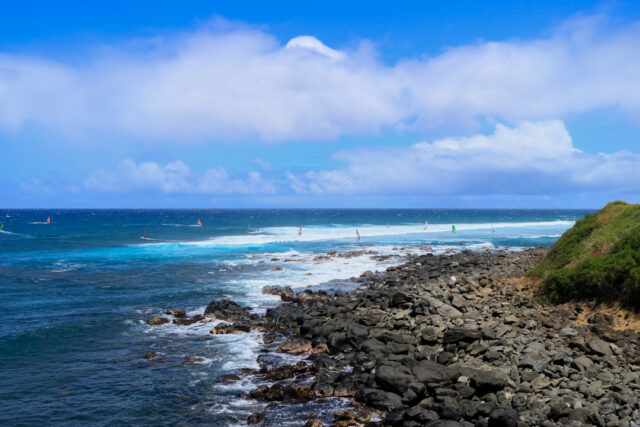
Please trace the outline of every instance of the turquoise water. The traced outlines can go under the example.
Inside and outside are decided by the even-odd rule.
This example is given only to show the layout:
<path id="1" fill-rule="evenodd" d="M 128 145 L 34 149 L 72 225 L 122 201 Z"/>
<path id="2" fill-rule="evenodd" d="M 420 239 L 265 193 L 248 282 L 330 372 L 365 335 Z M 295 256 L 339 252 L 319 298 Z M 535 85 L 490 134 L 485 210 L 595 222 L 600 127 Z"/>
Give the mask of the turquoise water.
<path id="1" fill-rule="evenodd" d="M 260 408 L 259 404 L 237 398 L 238 393 L 256 387 L 249 381 L 223 385 L 216 378 L 244 367 L 255 367 L 261 339 L 258 333 L 233 336 L 211 336 L 211 324 L 147 326 L 145 320 L 173 307 L 200 314 L 211 299 L 230 298 L 259 312 L 278 303 L 277 297 L 261 295 L 263 285 L 282 284 L 302 288 L 358 275 L 367 270 L 383 269 L 402 260 L 400 256 L 378 262 L 370 255 L 319 262 L 312 258 L 329 250 L 365 249 L 387 256 L 419 251 L 428 245 L 438 252 L 460 248 L 459 241 L 474 250 L 508 247 L 549 246 L 578 219 L 587 211 L 563 210 L 318 210 L 0 210 L 0 222 L 5 224 L 0 241 L 0 359 L 0 425 L 37 424 L 86 424 L 101 425 L 121 423 L 173 425 L 177 423 L 241 424 L 248 414 Z M 149 350 L 161 355 L 155 362 L 141 358 Z M 283 409 L 282 421 L 295 423 L 295 415 Z M 183 364 L 186 357 L 201 357 L 202 363 Z M 356 226 L 362 238 L 356 241 Z M 203 227 L 194 226 L 200 217 Z M 148 239 L 141 238 L 148 227 Z M 450 232 L 454 223 L 458 234 Z M 296 235 L 303 224 L 302 236 Z M 49 215 L 52 224 L 44 223 Z"/>

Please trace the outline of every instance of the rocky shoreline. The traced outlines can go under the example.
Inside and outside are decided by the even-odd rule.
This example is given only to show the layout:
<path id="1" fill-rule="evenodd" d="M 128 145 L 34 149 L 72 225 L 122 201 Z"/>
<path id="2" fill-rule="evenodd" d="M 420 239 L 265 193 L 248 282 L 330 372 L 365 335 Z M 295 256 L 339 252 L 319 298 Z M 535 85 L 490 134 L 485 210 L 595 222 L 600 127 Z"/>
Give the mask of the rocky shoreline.
<path id="1" fill-rule="evenodd" d="M 338 397 L 349 398 L 353 408 L 336 411 L 331 425 L 454 426 L 500 426 L 555 425 L 640 426 L 640 357 L 638 332 L 617 330 L 611 316 L 594 314 L 585 325 L 577 320 L 584 307 L 576 304 L 573 308 L 540 306 L 529 292 L 520 292 L 516 280 L 543 258 L 545 249 L 531 249 L 520 252 L 462 252 L 450 255 L 412 255 L 406 263 L 380 274 L 365 273 L 360 279 L 362 286 L 351 293 L 306 290 L 295 294 L 289 287 L 267 287 L 263 292 L 280 295 L 284 303 L 260 316 L 228 300 L 214 301 L 205 309 L 204 317 L 222 320 L 210 332 L 216 334 L 262 331 L 265 345 L 277 346 L 277 352 L 306 356 L 293 365 L 273 365 L 267 353 L 259 358 L 260 371 L 246 369 L 223 380 L 233 381 L 249 375 L 268 381 L 245 396 L 265 402 L 301 402 Z M 300 425 L 320 426 L 324 423 L 312 415 L 301 413 Z M 246 421 L 250 424 L 264 424 L 269 414 L 255 413 Z"/>

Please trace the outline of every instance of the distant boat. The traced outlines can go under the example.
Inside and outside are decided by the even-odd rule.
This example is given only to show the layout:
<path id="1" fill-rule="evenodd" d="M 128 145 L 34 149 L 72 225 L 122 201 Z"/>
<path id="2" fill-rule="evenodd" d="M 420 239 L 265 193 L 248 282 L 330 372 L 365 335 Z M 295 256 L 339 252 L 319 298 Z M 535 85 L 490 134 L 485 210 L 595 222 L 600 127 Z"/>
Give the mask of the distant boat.
<path id="1" fill-rule="evenodd" d="M 299 237 L 302 233 L 303 225 L 300 225 L 299 229 L 297 234 L 298 234 Z"/>
<path id="2" fill-rule="evenodd" d="M 46 224 L 50 224 L 51 222 L 51 218 L 49 217 L 47 217 Z"/>
<path id="3" fill-rule="evenodd" d="M 453 234 L 457 234 L 456 228 L 455 225 L 452 225 L 452 232 Z"/>
<path id="4" fill-rule="evenodd" d="M 146 227 L 144 233 L 142 237 L 144 239 L 148 239 L 149 237 L 149 229 L 150 228 Z"/>
<path id="5" fill-rule="evenodd" d="M 11 217 L 8 213 L 4 216 L 7 218 L 11 218 Z"/>
<path id="6" fill-rule="evenodd" d="M 197 224 L 197 226 L 201 226 L 203 225 L 200 219 L 198 217 L 197 222 L 196 226 Z"/>
<path id="7" fill-rule="evenodd" d="M 358 230 L 356 227 L 356 232 L 357 240 L 359 241 L 361 236 L 360 235 Z"/>
<path id="8" fill-rule="evenodd" d="M 424 230 L 426 231 L 428 228 L 428 221 L 429 220 L 425 221 Z"/>

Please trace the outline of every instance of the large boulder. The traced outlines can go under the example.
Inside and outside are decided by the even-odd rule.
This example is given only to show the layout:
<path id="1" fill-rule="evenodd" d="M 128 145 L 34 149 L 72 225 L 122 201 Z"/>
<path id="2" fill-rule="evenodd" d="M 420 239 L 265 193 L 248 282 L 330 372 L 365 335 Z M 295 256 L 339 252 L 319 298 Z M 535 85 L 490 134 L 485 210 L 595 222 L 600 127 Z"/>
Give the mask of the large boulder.
<path id="1" fill-rule="evenodd" d="M 482 335 L 480 331 L 476 330 L 472 330 L 463 328 L 449 328 L 444 332 L 443 339 L 443 343 L 457 343 L 461 341 L 470 343 L 471 342 L 481 339 Z"/>
<path id="2" fill-rule="evenodd" d="M 468 377 L 471 381 L 473 386 L 478 390 L 479 394 L 487 392 L 495 392 L 503 389 L 508 386 L 515 387 L 515 385 L 504 370 L 487 365 L 475 366 L 466 366 L 464 365 L 460 367 L 460 375 Z"/>
<path id="3" fill-rule="evenodd" d="M 447 374 L 447 367 L 438 363 L 428 360 L 423 360 L 412 368 L 412 372 L 419 382 L 423 383 L 427 386 L 431 388 L 443 387 L 451 383 L 451 380 Z"/>
<path id="4" fill-rule="evenodd" d="M 230 322 L 241 320 L 245 320 L 248 316 L 245 310 L 239 305 L 233 301 L 226 299 L 223 300 L 211 302 L 206 308 L 204 313 L 205 317 L 214 318 Z"/>
<path id="5" fill-rule="evenodd" d="M 410 370 L 405 366 L 398 364 L 383 364 L 377 367 L 374 378 L 377 384 L 384 390 L 393 392 L 402 396 L 407 391 L 409 384 L 416 381 L 416 379 Z"/>
<path id="6" fill-rule="evenodd" d="M 387 411 L 393 411 L 402 408 L 403 404 L 400 396 L 396 394 L 377 389 L 365 388 L 361 388 L 356 392 L 355 397 L 356 400 L 364 403 L 368 406 Z"/>

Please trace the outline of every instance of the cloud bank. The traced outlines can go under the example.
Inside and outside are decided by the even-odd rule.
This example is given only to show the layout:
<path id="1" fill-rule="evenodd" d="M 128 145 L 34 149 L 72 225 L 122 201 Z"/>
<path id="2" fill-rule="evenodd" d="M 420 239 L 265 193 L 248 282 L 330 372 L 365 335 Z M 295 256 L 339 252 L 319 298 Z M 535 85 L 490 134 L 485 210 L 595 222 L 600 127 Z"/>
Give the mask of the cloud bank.
<path id="1" fill-rule="evenodd" d="M 175 161 L 162 166 L 154 162 L 145 162 L 138 164 L 128 158 L 120 163 L 116 169 L 111 171 L 99 170 L 92 172 L 84 181 L 84 190 L 90 192 L 125 193 L 148 192 L 170 194 L 203 194 L 218 195 L 269 194 L 275 193 L 276 189 L 273 183 L 263 180 L 259 172 L 252 171 L 248 173 L 246 178 L 233 177 L 222 167 L 209 169 L 200 174 L 193 171 L 183 161 Z"/>
<path id="2" fill-rule="evenodd" d="M 626 151 L 609 154 L 587 154 L 575 148 L 570 135 L 560 120 L 533 122 L 522 122 L 512 128 L 498 123 L 493 134 L 418 143 L 408 147 L 380 148 L 340 151 L 334 157 L 347 163 L 345 168 L 309 171 L 303 174 L 288 174 L 290 188 L 299 193 L 324 194 L 425 194 L 448 195 L 519 194 L 555 194 L 586 191 L 602 191 L 616 193 L 637 193 L 640 183 L 640 155 Z"/>
<path id="3" fill-rule="evenodd" d="M 84 193 L 195 195 L 210 196 L 307 196 L 312 197 L 337 196 L 446 196 L 521 195 L 552 195 L 586 192 L 603 192 L 615 194 L 637 194 L 640 187 L 640 155 L 626 151 L 607 154 L 588 154 L 576 148 L 562 121 L 554 120 L 533 122 L 523 122 L 511 127 L 499 123 L 492 134 L 458 138 L 448 138 L 401 147 L 387 147 L 340 151 L 334 154 L 336 159 L 346 163 L 346 167 L 329 169 L 313 169 L 303 172 L 272 170 L 271 165 L 258 158 L 254 162 L 263 172 L 252 171 L 242 176 L 231 174 L 222 167 L 213 167 L 201 173 L 194 171 L 182 161 L 175 161 L 162 165 L 155 162 L 136 163 L 126 158 L 115 169 L 94 171 L 72 185 L 60 186 Z M 43 181 L 36 179 L 22 183 L 24 191 L 52 190 L 41 185 Z"/>
<path id="4" fill-rule="evenodd" d="M 613 28 L 598 17 L 568 21 L 544 39 L 485 42 L 452 48 L 436 56 L 404 59 L 392 64 L 382 63 L 368 41 L 356 49 L 342 50 L 330 48 L 312 36 L 299 36 L 284 45 L 266 32 L 229 24 L 214 24 L 192 32 L 134 41 L 123 45 L 97 49 L 74 63 L 17 54 L 0 54 L 0 130 L 17 133 L 30 124 L 86 140 L 96 132 L 109 132 L 147 140 L 193 141 L 210 138 L 220 140 L 300 141 L 329 139 L 347 135 L 373 135 L 386 130 L 427 129 L 445 125 L 472 126 L 479 121 L 515 123 L 520 120 L 543 120 L 562 118 L 600 108 L 617 108 L 636 121 L 640 119 L 640 23 L 633 23 Z"/>

